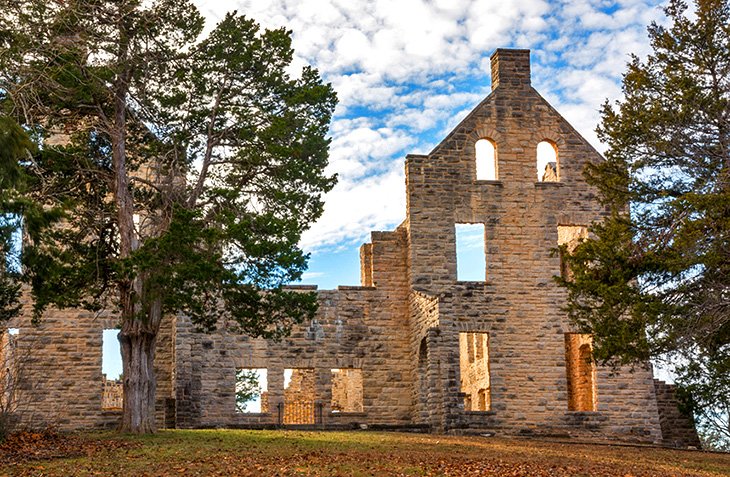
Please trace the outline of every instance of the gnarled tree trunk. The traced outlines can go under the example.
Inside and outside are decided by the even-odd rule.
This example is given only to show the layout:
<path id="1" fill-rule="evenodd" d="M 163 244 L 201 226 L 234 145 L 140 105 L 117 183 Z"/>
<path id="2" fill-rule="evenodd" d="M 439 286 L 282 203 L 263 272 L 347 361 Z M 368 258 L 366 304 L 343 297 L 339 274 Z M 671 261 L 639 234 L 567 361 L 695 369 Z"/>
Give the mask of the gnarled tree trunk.
<path id="1" fill-rule="evenodd" d="M 120 431 L 139 434 L 156 432 L 155 414 L 156 378 L 154 366 L 156 339 L 160 326 L 162 314 L 160 299 L 154 299 L 149 304 L 146 319 L 140 319 L 138 314 L 135 318 L 128 316 L 123 320 L 121 331 L 118 336 L 120 342 L 123 362 L 123 415 Z"/>
<path id="2" fill-rule="evenodd" d="M 120 342 L 123 362 L 123 413 L 121 427 L 121 432 L 138 433 L 136 434 L 156 432 L 155 413 L 156 378 L 154 368 L 154 363 L 156 340 L 156 333 L 137 326 L 124 326 L 118 337 Z M 133 328 L 128 330 L 124 328 Z"/>

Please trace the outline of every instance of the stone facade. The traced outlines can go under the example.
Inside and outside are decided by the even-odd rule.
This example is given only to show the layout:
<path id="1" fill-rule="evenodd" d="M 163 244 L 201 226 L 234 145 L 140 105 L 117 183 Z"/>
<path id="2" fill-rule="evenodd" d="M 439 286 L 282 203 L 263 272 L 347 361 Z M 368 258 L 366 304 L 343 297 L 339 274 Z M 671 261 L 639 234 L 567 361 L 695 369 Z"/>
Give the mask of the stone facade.
<path id="1" fill-rule="evenodd" d="M 660 416 L 660 421 L 663 439 L 663 444 L 673 447 L 685 448 L 686 447 L 701 448 L 701 444 L 697 433 L 693 416 L 678 407 L 675 393 L 676 389 L 674 385 L 668 384 L 663 381 L 654 379 L 654 382 Z"/>
<path id="2" fill-rule="evenodd" d="M 157 342 L 158 422 L 167 427 L 251 427 L 304 423 L 328 427 L 359 426 L 417 427 L 439 431 L 573 436 L 659 443 L 665 438 L 650 366 L 614 372 L 580 356 L 581 345 L 573 352 L 574 331 L 562 310 L 566 293 L 552 279 L 562 271 L 557 247 L 584 236 L 585 227 L 606 213 L 581 175 L 585 164 L 603 159 L 531 86 L 529 50 L 497 50 L 491 58 L 492 91 L 429 155 L 409 155 L 406 160 L 407 218 L 393 231 L 372 233 L 372 241 L 361 248 L 361 286 L 318 291 L 319 307 L 317 318 L 294 329 L 291 335 L 279 343 L 228 333 L 224 324 L 213 334 L 198 333 L 185 316 L 169 317 Z M 36 409 L 43 418 L 67 428 L 106 426 L 118 421 L 118 414 L 102 410 L 101 329 L 115 326 L 114 319 L 68 310 L 51 313 L 38 329 L 20 319 L 21 337 L 34 338 L 39 356 L 34 373 L 42 389 Z M 457 281 L 456 224 L 484 224 L 485 281 Z M 264 413 L 236 413 L 235 370 L 244 368 L 266 369 L 268 378 Z M 495 148 L 496 179 L 476 180 L 475 142 L 487 138 Z M 558 154 L 542 173 L 536 170 L 537 145 L 546 140 Z M 342 395 L 343 380 L 332 370 L 358 370 L 359 377 L 347 385 L 355 405 Z M 306 384 L 306 396 L 296 397 L 285 388 L 285 369 L 295 370 L 291 379 L 301 389 Z M 313 403 L 306 419 L 292 415 L 292 401 Z M 571 405 L 572 387 L 589 397 L 578 405 Z M 297 286 L 301 292 L 315 292 L 316 287 Z"/>

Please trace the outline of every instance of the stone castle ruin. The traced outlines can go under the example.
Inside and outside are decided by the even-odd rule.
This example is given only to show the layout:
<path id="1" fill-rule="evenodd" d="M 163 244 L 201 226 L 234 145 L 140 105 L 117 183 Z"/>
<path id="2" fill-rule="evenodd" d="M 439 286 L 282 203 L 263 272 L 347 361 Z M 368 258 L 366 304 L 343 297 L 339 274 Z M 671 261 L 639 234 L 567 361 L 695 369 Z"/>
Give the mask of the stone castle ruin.
<path id="1" fill-rule="evenodd" d="M 681 428 L 671 387 L 654 381 L 650 366 L 615 371 L 595 364 L 591 357 L 591 336 L 575 333 L 563 311 L 565 293 L 552 278 L 569 272 L 554 249 L 563 244 L 569 249 L 587 234 L 587 226 L 607 214 L 581 175 L 585 164 L 603 159 L 530 84 L 530 51 L 499 49 L 491 57 L 492 92 L 429 154 L 406 156 L 406 220 L 393 231 L 373 232 L 371 242 L 361 246 L 361 285 L 318 291 L 319 310 L 315 319 L 299 326 L 280 343 L 219 331 L 209 334 L 197 332 L 185 316 L 168 316 L 159 335 L 156 359 L 158 425 L 173 428 L 309 425 L 331 428 L 413 428 L 444 432 L 493 432 L 503 434 L 570 436 L 675 445 L 698 445 L 692 422 Z M 22 403 L 35 417 L 68 429 L 111 426 L 119 422 L 118 402 L 111 397 L 115 383 L 102 377 L 102 331 L 116 326 L 116 317 L 75 310 L 51 311 L 38 328 L 22 317 L 8 326 L 18 329 L 17 343 L 33 343 L 36 354 L 30 368 L 35 384 L 32 398 Z M 477 228 L 485 264 L 480 281 L 458 279 L 457 235 L 461 227 Z M 259 382 L 251 406 L 237 406 L 237 375 L 250 370 Z M 537 149 L 552 150 L 552 159 L 538 165 Z M 315 285 L 291 287 L 314 292 Z"/>

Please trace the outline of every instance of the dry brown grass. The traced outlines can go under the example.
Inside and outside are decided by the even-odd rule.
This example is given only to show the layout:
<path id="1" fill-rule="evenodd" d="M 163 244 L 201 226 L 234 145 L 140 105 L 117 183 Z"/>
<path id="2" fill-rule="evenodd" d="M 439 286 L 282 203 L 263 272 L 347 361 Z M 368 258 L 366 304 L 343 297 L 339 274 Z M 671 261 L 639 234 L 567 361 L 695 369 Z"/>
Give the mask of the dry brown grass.
<path id="1" fill-rule="evenodd" d="M 251 476 L 568 476 L 657 476 L 730 476 L 730 455 L 640 447 L 555 443 L 538 440 L 361 432 L 237 431 L 229 430 L 205 431 L 164 431 L 152 436 L 122 436 L 112 433 L 86 433 L 69 436 L 67 440 L 75 443 L 48 458 L 38 453 L 17 454 L 10 458 L 0 455 L 0 475 L 36 476 L 117 476 L 228 475 Z"/>

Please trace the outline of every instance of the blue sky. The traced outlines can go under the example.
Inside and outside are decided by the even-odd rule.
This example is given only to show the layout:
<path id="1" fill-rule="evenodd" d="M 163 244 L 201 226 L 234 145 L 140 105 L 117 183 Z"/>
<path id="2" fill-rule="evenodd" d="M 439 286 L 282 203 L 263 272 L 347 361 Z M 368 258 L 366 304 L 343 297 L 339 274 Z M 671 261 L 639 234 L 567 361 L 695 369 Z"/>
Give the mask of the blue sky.
<path id="1" fill-rule="evenodd" d="M 574 0 L 549 2 L 542 0 L 249 0 L 208 2 L 200 0 L 196 2 L 212 27 L 227 11 L 236 10 L 256 19 L 264 27 L 285 27 L 292 30 L 295 55 L 293 74 L 306 64 L 313 65 L 334 87 L 340 99 L 331 128 L 332 144 L 328 172 L 339 174 L 339 184 L 327 195 L 324 216 L 302 237 L 302 246 L 313 255 L 302 283 L 319 285 L 320 289 L 359 284 L 359 245 L 369 240 L 370 230 L 391 230 L 405 218 L 404 159 L 408 153 L 428 153 L 490 91 L 489 56 L 499 46 L 531 49 L 533 84 L 599 151 L 604 149 L 593 132 L 598 122 L 598 109 L 604 100 L 620 98 L 620 80 L 631 52 L 643 57 L 649 50 L 646 27 L 652 20 L 662 20 L 661 2 L 633 0 Z"/>

